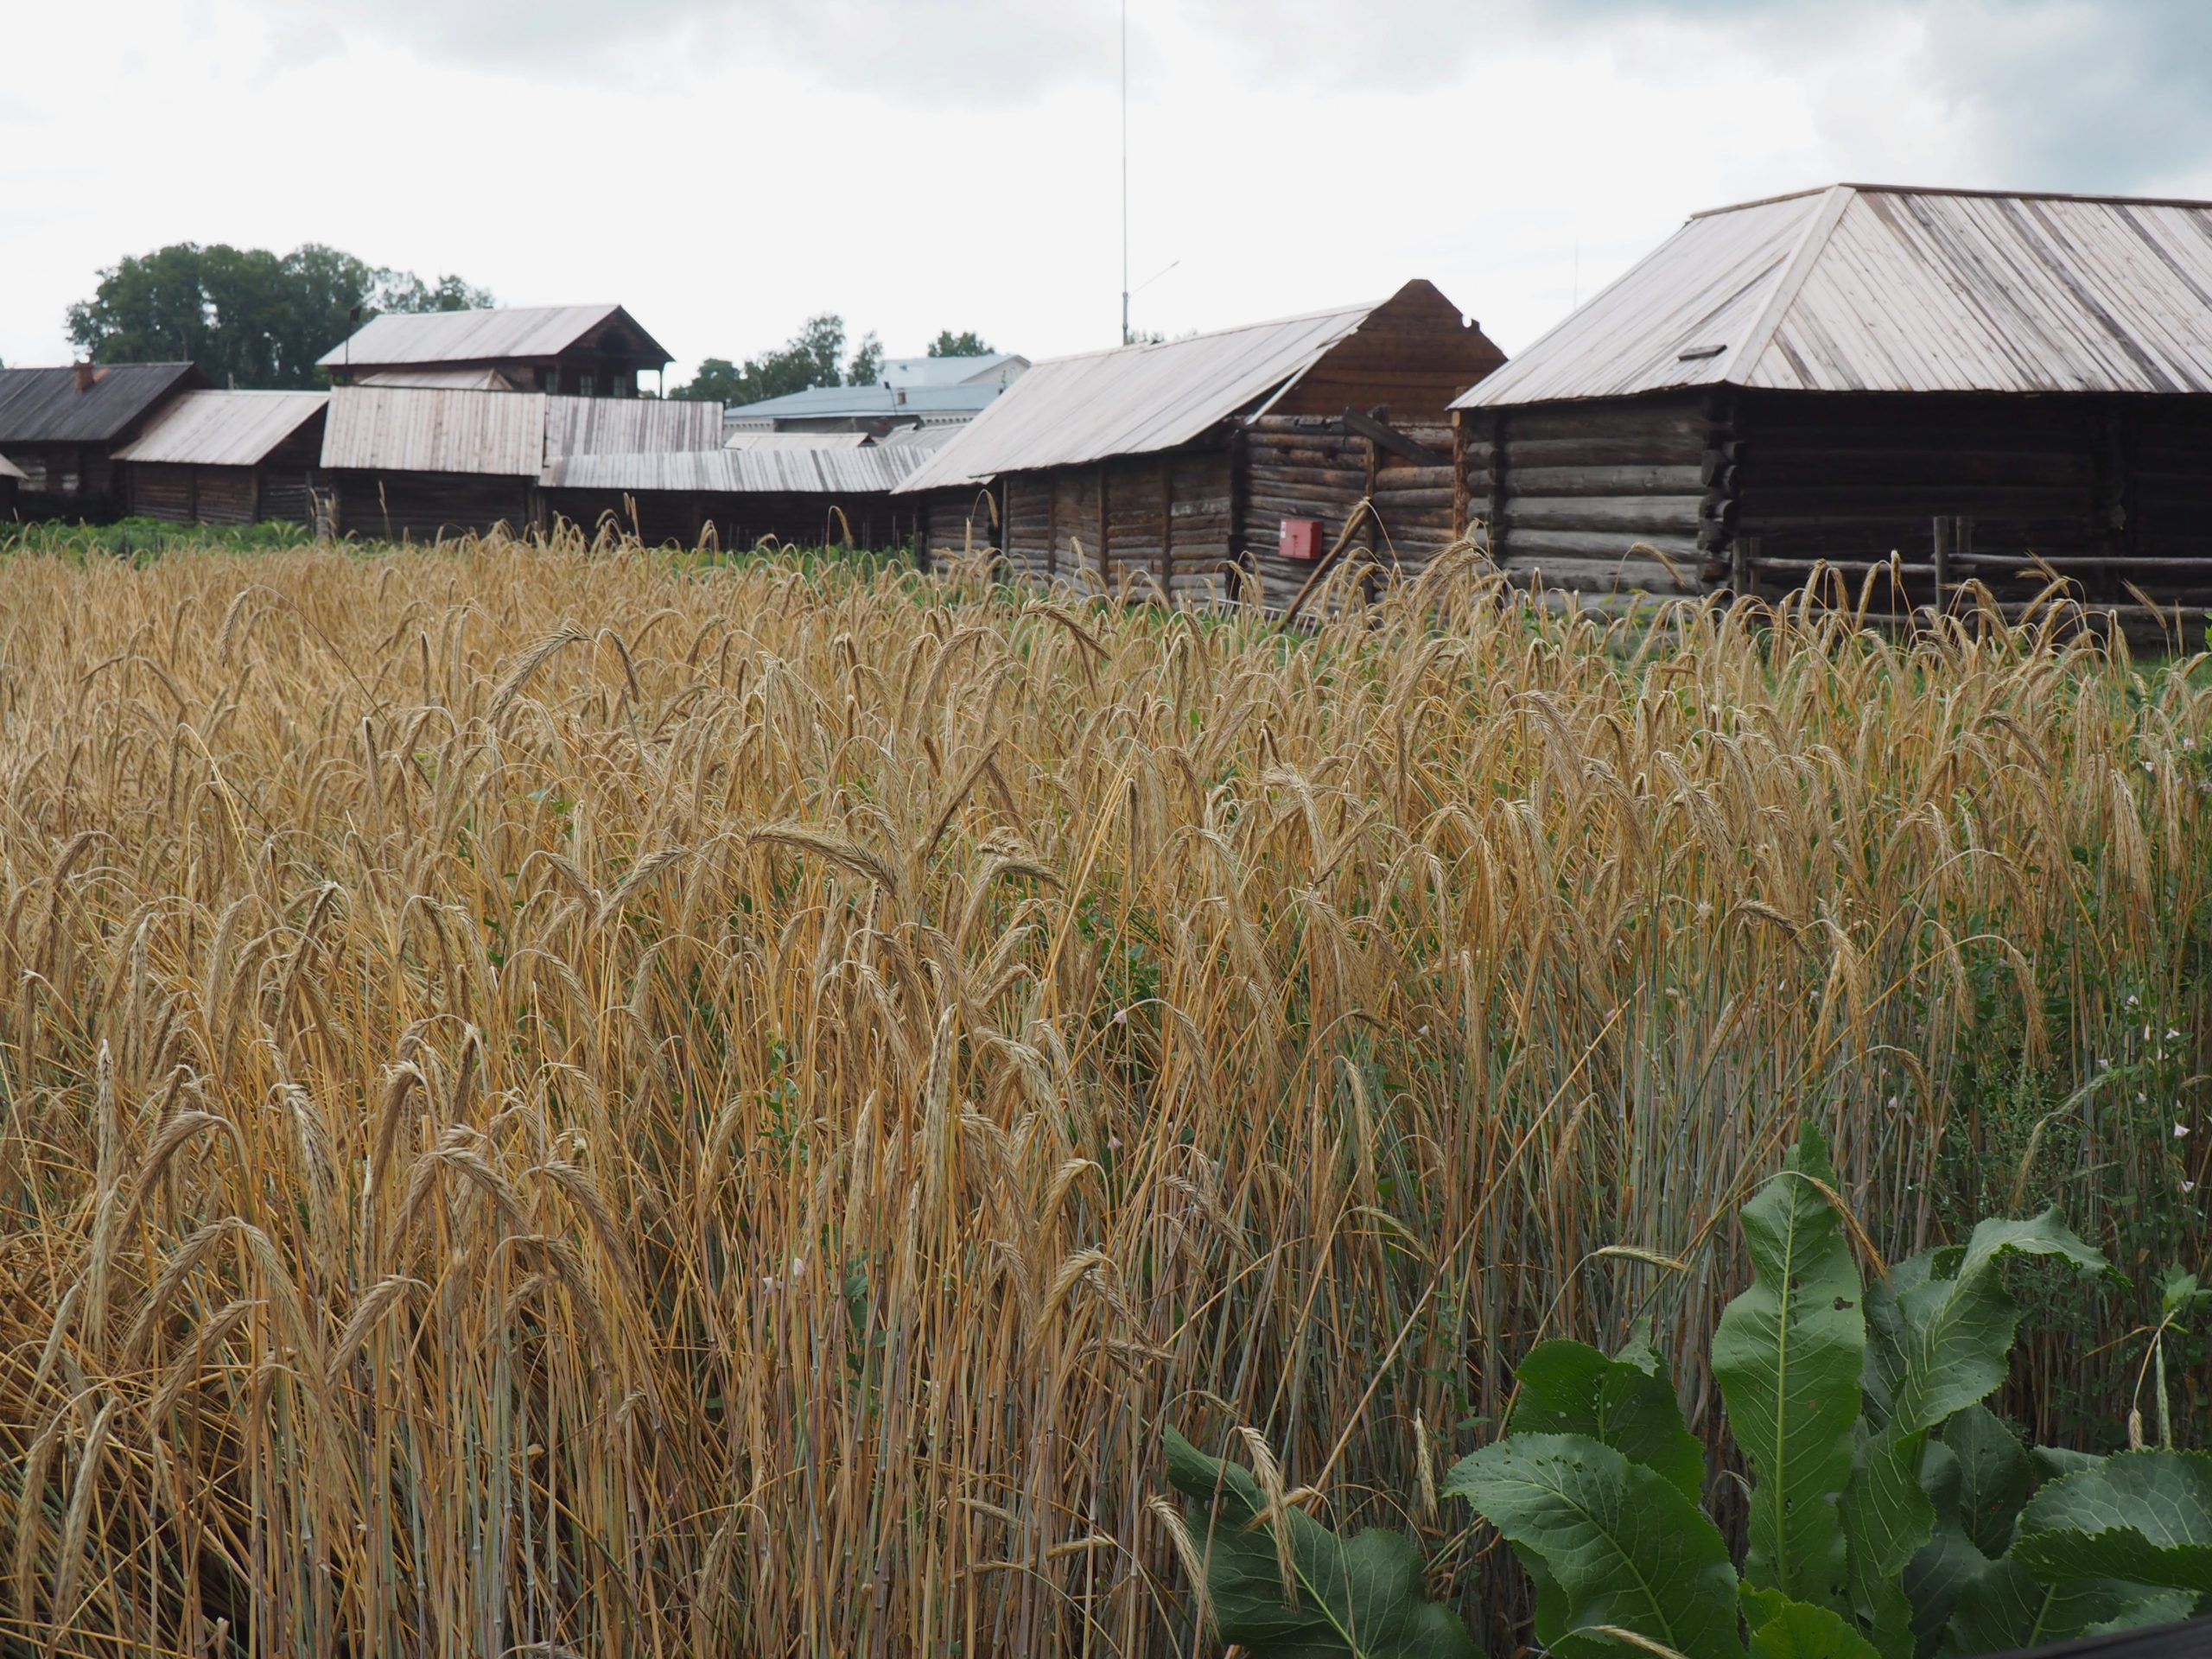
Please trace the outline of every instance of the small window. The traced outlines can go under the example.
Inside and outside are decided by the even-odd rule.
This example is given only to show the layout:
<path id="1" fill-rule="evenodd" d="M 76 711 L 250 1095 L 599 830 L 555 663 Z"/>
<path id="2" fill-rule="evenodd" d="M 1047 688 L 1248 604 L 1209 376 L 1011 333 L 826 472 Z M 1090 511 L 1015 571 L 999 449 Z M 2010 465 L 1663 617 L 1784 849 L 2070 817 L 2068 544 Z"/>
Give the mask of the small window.
<path id="1" fill-rule="evenodd" d="M 561 371 L 558 365 L 546 367 L 542 372 L 543 388 L 547 393 L 558 394 L 560 391 Z"/>
<path id="2" fill-rule="evenodd" d="M 588 398 L 595 396 L 595 376 L 590 372 L 580 373 L 577 396 Z"/>

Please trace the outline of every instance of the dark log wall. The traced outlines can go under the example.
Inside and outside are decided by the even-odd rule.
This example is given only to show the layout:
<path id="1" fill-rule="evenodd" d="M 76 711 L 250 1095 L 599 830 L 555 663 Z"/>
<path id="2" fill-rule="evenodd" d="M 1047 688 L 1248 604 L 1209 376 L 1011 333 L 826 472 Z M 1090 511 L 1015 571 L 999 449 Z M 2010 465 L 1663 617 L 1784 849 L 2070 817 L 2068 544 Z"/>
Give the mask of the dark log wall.
<path id="1" fill-rule="evenodd" d="M 918 559 L 925 566 L 932 561 L 1000 547 L 1001 540 L 1000 515 L 993 493 L 988 486 L 936 490 L 921 498 L 918 508 Z"/>
<path id="2" fill-rule="evenodd" d="M 27 476 L 18 489 L 16 509 L 26 518 L 50 517 L 79 518 L 97 521 L 113 516 L 123 503 L 108 446 L 86 444 L 10 445 L 8 456 Z"/>
<path id="3" fill-rule="evenodd" d="M 256 515 L 262 519 L 280 519 L 305 524 L 313 521 L 312 490 L 316 486 L 324 425 L 322 415 L 317 416 L 265 457 L 258 469 L 259 490 Z"/>
<path id="4" fill-rule="evenodd" d="M 1467 526 L 1488 542 L 1493 559 L 1518 583 L 1590 592 L 1696 593 L 1714 556 L 1725 557 L 1730 437 L 1716 424 L 1704 394 L 1467 411 L 1459 423 L 1462 511 Z"/>
<path id="5" fill-rule="evenodd" d="M 526 479 L 477 474 L 345 472 L 334 474 L 337 533 L 363 540 L 435 540 L 440 537 L 486 533 L 502 523 L 516 531 L 526 531 L 534 521 L 536 485 Z"/>
<path id="6" fill-rule="evenodd" d="M 593 535 L 610 518 L 618 529 L 652 545 L 699 546 L 711 534 L 712 543 L 726 550 L 749 549 L 767 541 L 807 547 L 842 544 L 886 552 L 910 546 L 917 534 L 921 508 L 919 500 L 878 493 L 831 499 L 818 494 L 648 492 L 632 494 L 600 491 L 556 490 L 546 493 L 550 512 Z"/>
<path id="7" fill-rule="evenodd" d="M 2191 646 L 2202 642 L 2202 613 L 2212 601 L 2212 398 L 2145 398 L 2108 412 L 2100 426 L 2100 454 L 2107 461 L 2099 475 L 2098 511 L 2101 520 L 2117 507 L 2118 525 L 2105 527 L 2100 550 L 2112 556 L 2109 567 L 2088 575 L 2110 590 L 2098 596 L 2125 602 L 2129 583 L 2162 607 L 2179 605 L 2197 613 L 2188 632 Z"/>
<path id="8" fill-rule="evenodd" d="M 1372 515 L 1363 517 L 1346 550 L 1363 550 L 1381 569 L 1411 580 L 1455 539 L 1452 430 L 1445 424 L 1389 423 L 1407 443 L 1431 453 L 1426 461 L 1346 431 L 1342 417 L 1271 415 L 1251 421 L 1245 434 L 1247 504 L 1244 516 L 1246 563 L 1258 576 L 1265 605 L 1280 609 L 1291 602 L 1313 574 L 1313 563 L 1280 557 L 1280 531 L 1285 518 L 1315 518 L 1321 522 L 1319 552 L 1325 557 L 1363 499 L 1372 500 Z"/>
<path id="9" fill-rule="evenodd" d="M 1009 475 L 1004 481 L 1004 553 L 1014 570 L 1038 579 L 1093 582 L 1112 592 L 1134 594 L 1164 594 L 1177 603 L 1199 603 L 1227 595 L 1234 583 L 1231 473 L 1229 452 L 1221 447 L 1190 447 L 1158 454 L 1120 457 L 1101 463 Z"/>

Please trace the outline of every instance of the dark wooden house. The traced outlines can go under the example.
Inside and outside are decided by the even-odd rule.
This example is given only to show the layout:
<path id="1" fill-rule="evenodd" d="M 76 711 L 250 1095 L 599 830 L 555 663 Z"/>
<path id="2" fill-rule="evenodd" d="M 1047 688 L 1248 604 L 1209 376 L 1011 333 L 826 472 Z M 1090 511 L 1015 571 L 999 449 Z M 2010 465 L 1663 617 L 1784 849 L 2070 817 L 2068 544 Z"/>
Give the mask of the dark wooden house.
<path id="1" fill-rule="evenodd" d="M 1993 599 L 2017 611 L 2061 575 L 2085 601 L 2155 629 L 2212 596 L 2212 207 L 2199 203 L 1845 186 L 1698 215 L 1653 254 L 1459 402 L 1458 440 L 1466 515 L 1515 580 L 1589 593 L 1789 592 L 1819 569 L 1839 573 L 1854 597 L 1871 572 L 1877 613 Z"/>
<path id="2" fill-rule="evenodd" d="M 200 371 L 188 363 L 0 369 L 0 451 L 21 473 L 16 510 L 25 518 L 62 517 L 100 520 L 114 516 L 123 506 L 114 462 L 114 452 L 138 435 L 159 410 L 177 395 L 207 384 Z"/>
<path id="3" fill-rule="evenodd" d="M 1453 537 L 1454 495 L 1447 409 L 1452 398 L 1503 360 L 1497 348 L 1430 283 L 1414 280 L 1383 302 L 1036 364 L 901 485 L 899 493 L 920 497 L 925 549 L 989 540 L 1014 569 L 1039 577 L 1096 581 L 1112 591 L 1158 594 L 1184 603 L 1253 593 L 1272 606 L 1287 605 L 1332 551 L 1355 546 L 1406 575 L 1416 572 Z"/>
<path id="4" fill-rule="evenodd" d="M 543 394 L 407 388 L 344 387 L 332 391 L 320 460 L 329 511 L 322 528 L 332 533 L 381 540 L 423 540 L 487 531 L 502 525 L 519 534 L 550 523 L 543 485 L 549 465 L 566 456 L 588 454 L 639 454 L 702 450 L 719 453 L 722 435 L 720 406 L 712 403 L 547 397 Z"/>
<path id="5" fill-rule="evenodd" d="M 547 507 L 556 517 L 594 532 L 606 522 L 650 543 L 695 547 L 708 540 L 724 549 L 748 548 L 767 541 L 807 546 L 843 545 L 881 550 L 907 548 L 917 540 L 918 499 L 892 497 L 891 491 L 927 452 L 909 447 L 848 444 L 823 448 L 776 444 L 700 453 L 578 454 L 550 463 L 546 475 Z"/>
<path id="6" fill-rule="evenodd" d="M 114 451 L 124 496 L 130 514 L 187 523 L 242 524 L 267 519 L 312 522 L 312 488 L 321 448 L 327 395 L 321 392 L 198 391 L 185 392 L 162 408 L 137 439 Z"/>
<path id="7" fill-rule="evenodd" d="M 513 390 L 582 397 L 635 398 L 640 372 L 664 370 L 671 356 L 619 305 L 588 305 L 378 315 L 318 360 L 334 385 L 416 390 Z"/>

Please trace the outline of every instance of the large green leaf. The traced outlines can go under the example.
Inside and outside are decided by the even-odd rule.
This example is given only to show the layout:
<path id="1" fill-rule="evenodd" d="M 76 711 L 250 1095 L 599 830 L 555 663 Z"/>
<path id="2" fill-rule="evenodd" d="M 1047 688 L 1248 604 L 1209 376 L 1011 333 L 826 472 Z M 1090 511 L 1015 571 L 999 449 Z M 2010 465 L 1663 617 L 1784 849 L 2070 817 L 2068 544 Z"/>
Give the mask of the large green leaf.
<path id="1" fill-rule="evenodd" d="M 2012 1557 L 2044 1583 L 2106 1577 L 2202 1595 L 2212 1594 L 2212 1453 L 2148 1449 L 2107 1457 L 2096 1467 L 2052 1483 L 2040 1490 L 2022 1513 Z"/>
<path id="2" fill-rule="evenodd" d="M 1911 1606 L 1904 1587 L 1904 1571 L 1933 1535 L 1936 1513 L 1918 1478 L 1927 1438 L 1925 1430 L 1902 1433 L 1885 1429 L 1870 1437 L 1859 1446 L 1840 1510 L 1847 1542 L 1847 1579 L 1851 1609 L 1884 1659 L 1906 1659 L 1916 1650 Z"/>
<path id="3" fill-rule="evenodd" d="M 1551 1593 L 1539 1608 L 1536 1635 L 1547 1649 L 1562 1659 L 1619 1659 L 1618 1639 L 1590 1631 L 1594 1625 L 1627 1630 L 1692 1659 L 1732 1659 L 1743 1652 L 1737 1631 L 1737 1578 L 1720 1535 L 1701 1511 L 1666 1477 L 1584 1435 L 1514 1434 L 1463 1459 L 1447 1478 L 1443 1490 L 1466 1497 L 1524 1560 L 1540 1564 Z"/>
<path id="4" fill-rule="evenodd" d="M 2053 1210 L 2028 1221 L 1984 1220 L 1977 1224 L 1953 1272 L 1933 1272 L 1898 1296 L 1905 1326 L 1904 1366 L 1891 1400 L 1890 1427 L 1899 1433 L 1933 1428 L 1965 1407 L 1979 1402 L 2001 1382 L 2019 1315 L 2018 1305 L 2005 1287 L 1999 1268 L 2002 1259 L 2014 1254 L 2056 1256 L 2088 1273 L 2109 1274 L 2106 1258 L 2070 1233 Z M 1944 1266 L 1953 1251 L 1938 1255 Z"/>
<path id="5" fill-rule="evenodd" d="M 1746 1584 L 1742 1592 L 1742 1606 L 1752 1659 L 1879 1659 L 1876 1649 L 1833 1610 L 1792 1600 L 1777 1591 L 1755 1589 Z"/>
<path id="6" fill-rule="evenodd" d="M 1712 1362 L 1736 1440 L 1754 1473 L 1745 1580 L 1817 1606 L 1845 1605 L 1845 1540 L 1837 1505 L 1852 1471 L 1854 1433 L 1860 1418 L 1866 1336 L 1861 1281 L 1831 1194 L 1836 1181 L 1820 1135 L 1808 1127 L 1783 1168 L 1743 1210 L 1741 1219 L 1754 1270 L 1753 1283 L 1724 1311 L 1712 1345 Z"/>
<path id="7" fill-rule="evenodd" d="M 1902 1586 L 1911 1608 L 1911 1626 L 1917 1652 L 1924 1656 L 1931 1653 L 1966 1587 L 1988 1568 L 1989 1559 L 1967 1534 L 1961 1517 L 1962 1460 L 1948 1446 L 1931 1441 L 1924 1449 L 1919 1481 L 1936 1514 L 1932 1537 L 1905 1567 Z"/>
<path id="8" fill-rule="evenodd" d="M 1941 1651 L 1947 1656 L 1987 1655 L 2069 1641 L 2092 1635 L 2165 1624 L 2188 1617 L 2194 1599 L 2187 1592 L 2157 1589 L 2110 1580 L 2082 1579 L 2056 1586 L 2042 1585 L 2017 1560 L 1995 1561 L 1966 1590 L 1946 1630 Z"/>
<path id="9" fill-rule="evenodd" d="M 1287 1509 L 1288 1552 L 1297 1592 L 1295 1605 L 1285 1596 L 1274 1522 L 1259 1522 L 1268 1509 L 1264 1492 L 1250 1472 L 1237 1464 L 1206 1456 L 1170 1427 L 1162 1432 L 1170 1484 L 1193 1500 L 1192 1531 L 1206 1565 L 1206 1593 L 1220 1637 L 1267 1659 L 1476 1659 L 1478 1650 L 1461 1621 L 1446 1607 L 1427 1599 L 1421 1560 L 1409 1539 L 1386 1529 L 1370 1529 L 1345 1541 L 1295 1508 Z"/>
<path id="10" fill-rule="evenodd" d="M 1942 1445 L 1955 1456 L 1960 1477 L 1957 1495 L 1957 1521 L 1980 1553 L 1993 1560 L 2003 1555 L 2012 1544 L 2016 1522 L 2029 1491 L 2031 1472 L 2029 1456 L 2021 1441 L 2005 1424 L 1985 1407 L 1976 1403 L 1955 1414 L 1942 1429 Z"/>
<path id="11" fill-rule="evenodd" d="M 1657 1358 L 1641 1344 L 1633 1344 L 1613 1360 L 1579 1342 L 1555 1340 L 1538 1344 L 1516 1370 L 1521 1389 L 1510 1422 L 1510 1433 L 1582 1433 L 1662 1474 L 1694 1504 L 1702 1494 L 1706 1460 L 1700 1443 L 1687 1431 L 1672 1385 L 1659 1373 Z"/>

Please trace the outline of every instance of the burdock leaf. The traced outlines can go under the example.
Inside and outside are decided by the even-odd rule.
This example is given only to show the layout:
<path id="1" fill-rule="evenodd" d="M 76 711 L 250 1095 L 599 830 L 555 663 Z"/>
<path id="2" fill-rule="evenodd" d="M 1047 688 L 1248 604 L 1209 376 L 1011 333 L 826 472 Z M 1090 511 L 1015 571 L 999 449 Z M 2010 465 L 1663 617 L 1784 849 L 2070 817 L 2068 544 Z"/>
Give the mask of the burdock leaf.
<path id="1" fill-rule="evenodd" d="M 1819 1133 L 1808 1127 L 1781 1170 L 1744 1209 L 1741 1218 L 1755 1273 L 1751 1285 L 1726 1308 L 1713 1342 L 1712 1358 L 1734 1437 L 1754 1472 L 1745 1580 L 1817 1606 L 1845 1605 L 1846 1545 L 1837 1503 L 1852 1473 L 1854 1433 L 1861 1414 L 1866 1336 L 1861 1280 L 1832 1198 L 1835 1179 Z"/>
<path id="2" fill-rule="evenodd" d="M 1702 1512 L 1667 1478 L 1586 1435 L 1514 1434 L 1465 1458 L 1446 1478 L 1443 1490 L 1465 1497 L 1533 1568 L 1540 1566 L 1549 1593 L 1538 1609 L 1536 1637 L 1557 1659 L 1620 1659 L 1621 1640 L 1599 1630 L 1624 1630 L 1691 1659 L 1733 1659 L 1744 1651 L 1737 1632 L 1738 1581 L 1723 1538 Z"/>
<path id="3" fill-rule="evenodd" d="M 2009 1559 L 1993 1562 L 1979 1578 L 1967 1586 L 1946 1630 L 1940 1652 L 1949 1656 L 2008 1652 L 2129 1629 L 2158 1625 L 2189 1617 L 2194 1599 L 2187 1592 L 2158 1589 L 2108 1580 L 2081 1579 L 2054 1586 L 2041 1584 L 2021 1563 Z"/>
<path id="4" fill-rule="evenodd" d="M 1218 1635 L 1262 1659 L 1478 1659 L 1478 1649 L 1457 1616 L 1426 1596 L 1421 1558 L 1409 1539 L 1387 1529 L 1368 1529 L 1347 1541 L 1293 1506 L 1269 1516 L 1268 1498 L 1251 1472 L 1233 1462 L 1206 1456 L 1170 1427 L 1162 1431 L 1170 1483 L 1192 1500 L 1191 1529 L 1197 1550 L 1205 1564 L 1207 1599 Z M 1295 1605 L 1285 1597 L 1274 1529 L 1287 1524 L 1297 1598 Z"/>
<path id="5" fill-rule="evenodd" d="M 1672 1385 L 1661 1375 L 1649 1350 L 1633 1346 L 1615 1360 L 1578 1341 L 1555 1340 L 1537 1344 L 1516 1370 L 1521 1390 L 1510 1419 L 1511 1433 L 1581 1433 L 1663 1475 L 1694 1504 L 1701 1496 L 1705 1471 L 1704 1449 L 1686 1427 Z"/>
<path id="6" fill-rule="evenodd" d="M 2212 1592 L 2212 1453 L 2147 1449 L 2107 1457 L 2097 1467 L 2050 1484 L 2040 1490 L 2022 1513 L 2012 1557 L 2044 1583 L 2103 1577 L 2203 1595 Z"/>
<path id="7" fill-rule="evenodd" d="M 1791 1599 L 1771 1589 L 1754 1589 L 1746 1584 L 1742 1593 L 1742 1605 L 1751 1659 L 1878 1659 L 1878 1651 L 1835 1611 Z"/>

